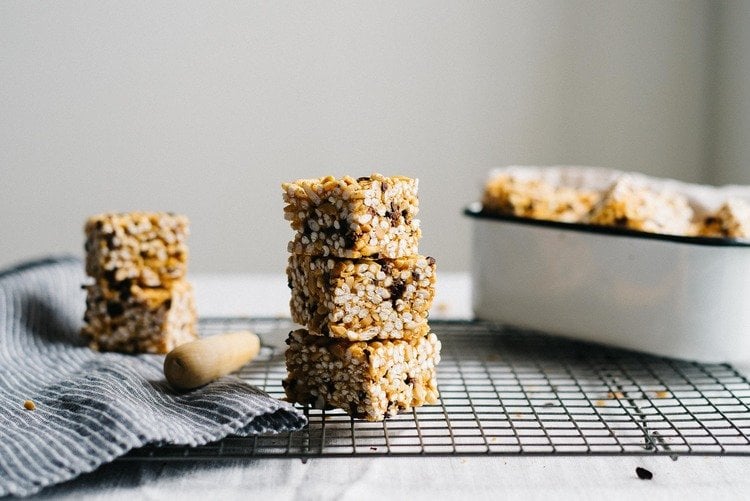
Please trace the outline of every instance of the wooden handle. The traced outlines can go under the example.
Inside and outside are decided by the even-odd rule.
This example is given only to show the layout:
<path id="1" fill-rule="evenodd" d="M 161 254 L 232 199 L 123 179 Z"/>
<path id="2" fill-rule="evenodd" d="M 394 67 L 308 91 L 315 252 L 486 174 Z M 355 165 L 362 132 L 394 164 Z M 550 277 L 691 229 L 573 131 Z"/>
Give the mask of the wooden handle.
<path id="1" fill-rule="evenodd" d="M 164 366 L 164 373 L 168 382 L 176 389 L 192 389 L 206 384 L 224 375 L 234 372 L 254 358 L 260 351 L 260 341 L 257 335 L 249 331 L 240 331 L 216 335 L 181 345 L 174 349 L 166 355 Z"/>

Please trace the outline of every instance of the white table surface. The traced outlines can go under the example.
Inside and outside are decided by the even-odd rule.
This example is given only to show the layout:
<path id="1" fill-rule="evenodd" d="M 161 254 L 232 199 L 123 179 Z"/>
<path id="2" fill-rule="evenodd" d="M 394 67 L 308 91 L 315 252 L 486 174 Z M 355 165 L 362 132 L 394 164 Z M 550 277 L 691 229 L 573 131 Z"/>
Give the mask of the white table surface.
<path id="1" fill-rule="evenodd" d="M 191 462 L 122 462 L 110 464 L 70 482 L 47 489 L 33 499 L 179 499 L 183 500 L 240 499 L 450 499 L 677 499 L 702 499 L 713 497 L 720 499 L 747 499 L 750 493 L 750 458 L 683 457 L 675 461 L 667 457 L 430 457 L 398 458 L 381 457 L 377 458 L 312 458 L 303 463 L 300 459 L 257 459 L 241 461 Z M 199 314 L 206 316 L 288 316 L 286 280 L 280 275 L 197 275 L 191 278 L 195 285 Z M 441 273 L 432 318 L 470 318 L 470 285 L 467 275 Z M 655 475 L 651 481 L 639 480 L 634 473 L 637 466 L 645 467 Z"/>

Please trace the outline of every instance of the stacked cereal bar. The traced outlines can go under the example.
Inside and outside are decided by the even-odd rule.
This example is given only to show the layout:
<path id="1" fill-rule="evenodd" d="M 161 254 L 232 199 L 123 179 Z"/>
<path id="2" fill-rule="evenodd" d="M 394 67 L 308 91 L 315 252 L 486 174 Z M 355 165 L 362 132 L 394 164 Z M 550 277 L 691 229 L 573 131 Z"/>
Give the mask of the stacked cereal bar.
<path id="1" fill-rule="evenodd" d="M 417 254 L 418 241 L 421 235 L 418 218 L 417 180 L 399 176 L 389 177 L 374 174 L 356 179 L 346 176 L 339 180 L 329 176 L 319 179 L 303 179 L 283 184 L 285 207 L 285 217 L 297 233 L 295 238 L 289 245 L 289 253 L 354 258 L 366 257 L 374 259 L 383 258 L 393 259 Z"/>
<path id="2" fill-rule="evenodd" d="M 196 339 L 196 317 L 192 287 L 186 279 L 188 222 L 185 217 L 168 213 L 147 213 L 101 214 L 90 218 L 85 224 L 86 244 L 86 272 L 95 282 L 84 287 L 87 292 L 86 310 L 82 334 L 89 339 L 91 348 L 100 350 L 130 352 L 165 353 L 182 343 Z"/>
<path id="3" fill-rule="evenodd" d="M 419 337 L 426 334 L 428 311 L 434 295 L 435 273 L 435 259 L 422 256 L 415 256 L 393 260 L 338 259 L 292 254 L 289 259 L 287 271 L 292 297 L 290 304 L 292 319 L 321 335 L 357 341 L 375 339 L 393 339 Z"/>
<path id="4" fill-rule="evenodd" d="M 289 246 L 291 254 L 286 271 L 292 296 L 290 303 L 292 318 L 307 328 L 290 333 L 286 355 L 288 375 L 284 382 L 287 397 L 293 402 L 320 407 L 339 407 L 353 416 L 373 421 L 437 400 L 435 368 L 440 359 L 440 343 L 430 331 L 426 318 L 434 296 L 435 260 L 418 254 L 418 241 L 421 235 L 418 219 L 417 181 L 406 177 L 388 177 L 373 173 L 370 177 L 305 179 L 283 184 L 285 215 L 297 233 Z"/>
<path id="5" fill-rule="evenodd" d="M 413 407 L 436 402 L 438 397 L 435 375 L 435 366 L 439 360 L 440 343 L 433 333 L 408 341 L 404 340 L 365 341 L 355 342 L 312 335 L 305 328 L 292 332 L 287 340 L 289 346 L 286 356 L 289 375 L 283 382 L 287 396 L 293 401 L 321 408 L 328 406 L 341 408 L 354 417 L 375 421 Z"/>

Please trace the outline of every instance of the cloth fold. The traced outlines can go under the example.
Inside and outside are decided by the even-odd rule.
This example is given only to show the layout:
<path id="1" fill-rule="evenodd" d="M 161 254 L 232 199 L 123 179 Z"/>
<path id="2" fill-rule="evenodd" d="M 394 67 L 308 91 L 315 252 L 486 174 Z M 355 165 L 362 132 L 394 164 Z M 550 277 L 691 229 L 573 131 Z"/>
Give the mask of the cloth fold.
<path id="1" fill-rule="evenodd" d="M 0 496 L 11 494 L 22 496 L 33 494 L 46 486 L 72 479 L 145 444 L 162 443 L 195 446 L 218 440 L 230 434 L 243 436 L 300 429 L 307 422 L 303 414 L 288 403 L 275 399 L 235 377 L 225 377 L 189 393 L 175 393 L 166 382 L 162 373 L 163 356 L 99 353 L 89 349 L 79 335 L 85 303 L 81 285 L 84 281 L 82 261 L 74 258 L 53 258 L 24 264 L 0 273 Z M 34 411 L 23 407 L 26 399 L 35 403 Z"/>

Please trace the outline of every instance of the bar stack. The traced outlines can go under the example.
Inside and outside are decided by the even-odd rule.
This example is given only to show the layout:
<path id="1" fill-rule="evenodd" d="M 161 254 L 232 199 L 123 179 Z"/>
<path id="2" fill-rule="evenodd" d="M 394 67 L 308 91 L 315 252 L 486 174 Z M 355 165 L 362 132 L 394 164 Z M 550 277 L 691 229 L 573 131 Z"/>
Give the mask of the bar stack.
<path id="1" fill-rule="evenodd" d="M 440 359 L 440 342 L 428 327 L 427 316 L 434 296 L 435 260 L 418 254 L 418 242 L 421 235 L 418 218 L 417 180 L 399 176 L 390 177 L 374 174 L 368 177 L 303 179 L 283 184 L 286 218 L 296 233 L 288 248 L 290 254 L 287 270 L 292 320 L 306 327 L 289 333 L 286 357 L 288 375 L 283 384 L 289 401 L 321 408 L 339 408 L 356 418 L 377 421 L 424 404 L 435 403 L 438 398 L 435 369 Z"/>
<path id="2" fill-rule="evenodd" d="M 134 353 L 166 353 L 180 344 L 196 339 L 196 314 L 191 283 L 186 280 L 187 264 L 187 237 L 189 233 L 189 223 L 186 217 L 169 213 L 104 213 L 90 218 L 85 223 L 86 272 L 93 280 L 93 284 L 83 286 L 87 293 L 86 308 L 82 333 L 90 342 L 90 346 L 95 350 Z"/>

